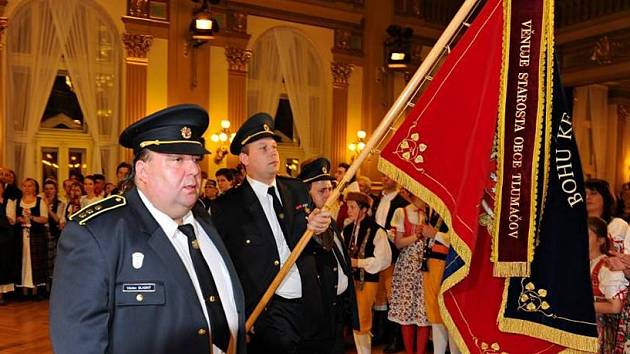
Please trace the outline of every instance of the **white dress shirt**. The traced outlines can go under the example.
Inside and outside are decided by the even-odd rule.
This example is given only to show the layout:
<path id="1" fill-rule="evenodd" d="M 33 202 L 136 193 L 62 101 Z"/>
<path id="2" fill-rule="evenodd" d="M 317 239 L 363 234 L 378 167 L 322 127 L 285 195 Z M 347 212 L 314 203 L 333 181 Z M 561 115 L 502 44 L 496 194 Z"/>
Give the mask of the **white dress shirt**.
<path id="1" fill-rule="evenodd" d="M 341 295 L 347 289 L 348 285 L 348 277 L 343 271 L 341 264 L 342 260 L 337 259 L 337 253 L 333 252 L 337 261 L 337 272 L 338 276 L 337 287 L 337 295 Z M 344 258 L 343 247 L 339 238 L 335 234 L 334 239 L 335 246 L 339 252 L 339 255 Z M 349 259 L 343 259 L 347 264 L 351 264 Z"/>
<path id="2" fill-rule="evenodd" d="M 362 268 L 367 272 L 371 274 L 375 274 L 385 269 L 391 265 L 392 255 L 391 249 L 388 240 L 388 236 L 384 229 L 379 228 L 373 240 L 374 249 L 373 256 L 357 260 L 357 267 Z M 354 233 L 350 236 L 354 238 L 354 243 L 357 243 L 360 226 L 354 229 Z M 364 236 L 369 238 L 369 235 Z"/>
<path id="3" fill-rule="evenodd" d="M 229 273 L 221 255 L 205 231 L 198 223 L 190 211 L 183 219 L 183 224 L 191 224 L 194 228 L 201 252 L 209 267 L 218 291 L 231 334 L 231 340 L 234 344 L 237 338 L 238 324 L 238 315 L 234 298 L 232 283 Z M 189 245 L 188 238 L 178 228 L 179 225 L 167 215 L 156 208 L 139 189 L 138 191 L 141 200 L 158 223 L 177 252 L 188 273 L 193 284 L 203 312 L 211 331 L 211 326 L 204 298 L 194 267 L 189 251 Z M 213 345 L 212 354 L 223 354 L 222 350 Z"/>
<path id="4" fill-rule="evenodd" d="M 280 259 L 281 267 L 285 263 L 291 252 L 283 233 L 282 228 L 277 218 L 273 205 L 273 200 L 272 196 L 268 194 L 269 187 L 273 186 L 278 199 L 282 204 L 281 199 L 275 179 L 271 185 L 252 179 L 250 176 L 246 176 L 247 179 L 259 201 L 262 207 L 273 234 Z M 301 298 L 302 296 L 301 278 L 297 266 L 294 264 L 290 269 L 287 275 L 276 291 L 275 294 L 288 299 Z"/>
<path id="5" fill-rule="evenodd" d="M 375 219 L 376 223 L 380 225 L 381 227 L 385 227 L 388 212 L 390 208 L 391 202 L 398 194 L 398 190 L 388 193 L 383 193 L 375 214 Z"/>

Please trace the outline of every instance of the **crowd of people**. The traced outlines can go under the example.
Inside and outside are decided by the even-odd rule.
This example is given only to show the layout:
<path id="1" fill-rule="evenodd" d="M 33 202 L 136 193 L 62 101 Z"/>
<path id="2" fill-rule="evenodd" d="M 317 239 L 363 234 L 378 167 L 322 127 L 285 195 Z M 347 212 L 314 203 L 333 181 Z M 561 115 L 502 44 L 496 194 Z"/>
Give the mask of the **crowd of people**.
<path id="1" fill-rule="evenodd" d="M 117 183 L 107 182 L 104 175 L 98 174 L 84 176 L 79 173 L 73 174 L 61 183 L 62 193 L 59 193 L 59 182 L 52 178 L 46 178 L 41 186 L 34 178 L 26 177 L 19 184 L 14 170 L 0 166 L 0 305 L 5 305 L 8 297 L 20 298 L 25 297 L 40 300 L 48 298 L 51 285 L 58 239 L 70 216 L 86 206 L 119 191 L 115 188 L 129 173 L 131 166 L 124 161 L 117 166 Z"/>
<path id="2" fill-rule="evenodd" d="M 448 230 L 440 216 L 421 198 L 400 187 L 392 179 L 382 175 L 382 190 L 374 190 L 367 176 L 355 177 L 329 211 L 321 209 L 350 166 L 342 162 L 333 172 L 329 160 L 320 156 L 302 162 L 298 178 L 278 176 L 279 156 L 271 116 L 255 114 L 238 131 L 229 150 L 241 161 L 237 168 L 220 168 L 213 177 L 203 174 L 198 163 L 205 151 L 202 135 L 207 127 L 207 114 L 194 106 L 173 107 L 135 123 L 121 134 L 121 145 L 134 149 L 134 165 L 123 162 L 117 168 L 116 181 L 109 181 L 102 175 L 74 175 L 60 184 L 49 177 L 41 187 L 34 178 L 24 178 L 20 184 L 13 170 L 0 168 L 0 304 L 17 297 L 45 299 L 51 289 L 51 335 L 55 350 L 70 353 L 101 346 L 128 351 L 168 352 L 187 344 L 193 351 L 223 353 L 289 353 L 345 353 L 344 339 L 352 337 L 358 354 L 368 354 L 375 343 L 384 345 L 384 353 L 404 351 L 409 354 L 459 352 L 442 321 L 437 300 L 450 244 Z M 619 198 L 615 198 L 606 181 L 591 178 L 585 182 L 592 285 L 602 353 L 623 353 L 630 345 L 630 303 L 627 299 L 630 282 L 630 185 L 624 185 Z M 243 325 L 307 228 L 315 234 L 247 333 Z M 153 339 L 148 350 L 139 338 Z"/>

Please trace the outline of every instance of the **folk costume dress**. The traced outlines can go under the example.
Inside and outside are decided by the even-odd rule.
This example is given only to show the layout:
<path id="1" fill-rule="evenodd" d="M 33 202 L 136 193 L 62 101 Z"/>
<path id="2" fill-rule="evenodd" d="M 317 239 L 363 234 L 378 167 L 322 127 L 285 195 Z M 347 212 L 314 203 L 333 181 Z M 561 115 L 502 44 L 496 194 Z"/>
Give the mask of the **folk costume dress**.
<path id="1" fill-rule="evenodd" d="M 623 252 L 625 247 L 630 243 L 630 240 L 626 241 L 630 235 L 627 235 L 630 233 L 630 229 L 627 222 L 622 219 L 617 217 L 613 217 L 608 224 L 607 231 L 608 229 L 608 233 L 612 239 L 614 244 L 615 251 L 619 252 Z"/>
<path id="2" fill-rule="evenodd" d="M 393 276 L 392 292 L 388 320 L 404 325 L 430 326 L 427 316 L 424 292 L 424 275 L 421 269 L 425 241 L 419 240 L 401 250 L 395 265 Z M 414 237 L 415 228 L 425 221 L 426 217 L 425 212 L 411 204 L 403 208 L 398 208 L 395 212 L 391 225 L 396 228 L 396 232 L 402 232 L 405 237 Z"/>
<path id="3" fill-rule="evenodd" d="M 29 288 L 33 288 L 39 286 L 45 286 L 48 278 L 48 235 L 45 224 L 38 223 L 31 219 L 30 225 L 26 225 L 16 222 L 14 226 L 16 235 L 22 235 L 18 239 L 18 269 L 22 268 L 18 274 L 19 279 L 18 286 Z M 17 216 L 23 215 L 23 209 L 30 209 L 32 216 L 48 216 L 48 210 L 42 198 L 36 197 L 35 201 L 31 203 L 25 203 L 21 198 L 17 200 L 9 200 L 7 207 L 7 216 L 13 220 L 17 220 Z"/>
<path id="4" fill-rule="evenodd" d="M 2 294 L 14 291 L 15 275 L 15 246 L 14 227 L 9 222 L 6 215 L 6 208 L 7 200 L 3 200 L 0 204 L 0 294 Z"/>
<path id="5" fill-rule="evenodd" d="M 602 255 L 590 261 L 591 276 L 591 280 L 594 297 L 596 302 L 619 298 L 625 303 L 626 291 L 628 285 L 628 281 L 625 277 L 623 272 L 619 271 L 611 271 L 605 264 L 606 256 Z M 603 314 L 597 313 L 596 315 L 600 346 L 599 353 L 605 354 L 616 353 L 623 353 L 623 342 L 617 338 L 617 333 L 619 325 L 620 314 Z M 625 311 L 625 305 L 623 311 Z"/>

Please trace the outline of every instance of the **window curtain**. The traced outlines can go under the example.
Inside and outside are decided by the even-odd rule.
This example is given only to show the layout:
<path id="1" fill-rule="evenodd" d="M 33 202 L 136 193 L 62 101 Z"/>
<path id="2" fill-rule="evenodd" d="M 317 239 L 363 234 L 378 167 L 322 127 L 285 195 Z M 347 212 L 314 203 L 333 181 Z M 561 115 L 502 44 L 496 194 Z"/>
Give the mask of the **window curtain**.
<path id="1" fill-rule="evenodd" d="M 62 49 L 67 67 L 74 84 L 78 99 L 83 111 L 95 149 L 92 154 L 90 172 L 98 173 L 111 171 L 113 162 L 109 157 L 105 162 L 102 157 L 110 154 L 102 154 L 101 150 L 107 149 L 116 144 L 117 132 L 115 128 L 117 121 L 113 118 L 111 113 L 118 110 L 118 95 L 110 89 L 118 82 L 118 74 L 112 69 L 117 67 L 119 51 L 113 50 L 113 44 L 119 42 L 113 40 L 112 35 L 98 13 L 78 0 L 67 0 L 62 2 L 50 0 L 54 23 L 60 36 L 59 41 L 64 44 Z"/>
<path id="2" fill-rule="evenodd" d="M 322 154 L 326 145 L 326 120 L 324 114 L 326 103 L 326 83 L 322 79 L 325 75 L 324 69 L 316 50 L 307 37 L 297 30 L 287 27 L 275 27 L 263 34 L 256 42 L 253 48 L 253 55 L 248 74 L 248 111 L 250 115 L 260 111 L 267 112 L 274 116 L 280 96 L 285 90 L 290 101 L 294 119 L 294 125 L 297 131 L 302 149 L 306 155 L 317 153 Z"/>
<path id="3" fill-rule="evenodd" d="M 265 112 L 273 116 L 275 115 L 279 100 L 283 90 L 282 75 L 280 68 L 279 56 L 274 37 L 269 35 L 262 35 L 253 48 L 253 53 L 248 73 L 248 113 L 250 116 L 259 112 Z"/>
<path id="4" fill-rule="evenodd" d="M 9 132 L 8 137 L 10 150 L 7 155 L 9 166 L 14 166 L 19 180 L 29 177 L 35 177 L 37 164 L 35 160 L 37 155 L 35 138 L 60 63 L 62 51 L 58 39 L 57 29 L 54 25 L 51 11 L 47 0 L 35 0 L 29 6 L 18 9 L 14 15 L 7 36 L 7 122 L 13 123 L 12 127 L 7 127 Z"/>
<path id="5" fill-rule="evenodd" d="M 296 30 L 289 28 L 275 28 L 273 33 L 278 51 L 281 71 L 285 81 L 286 89 L 291 105 L 294 117 L 294 124 L 298 132 L 306 156 L 316 153 L 322 154 L 325 141 L 325 120 L 322 114 L 323 110 L 321 107 L 325 107 L 325 86 L 320 78 L 324 76 L 324 70 L 313 46 L 305 35 Z"/>
<path id="6" fill-rule="evenodd" d="M 610 182 L 611 190 L 615 189 L 617 152 L 617 138 L 616 133 L 618 125 L 618 119 L 616 110 L 609 112 L 608 95 L 608 87 L 601 85 L 591 85 L 575 88 L 575 96 L 574 115 L 576 130 L 576 137 L 580 151 L 582 161 L 589 163 L 592 168 L 592 176 Z M 584 159 L 590 156 L 591 161 Z"/>
<path id="7" fill-rule="evenodd" d="M 7 154 L 9 165 L 15 167 L 20 179 L 37 176 L 36 137 L 44 110 L 56 75 L 63 59 L 72 80 L 94 146 L 89 163 L 89 173 L 105 171 L 107 175 L 114 172 L 117 161 L 111 152 L 104 154 L 100 150 L 116 151 L 119 104 L 120 44 L 115 27 L 103 13 L 84 0 L 31 0 L 13 14 L 7 37 L 7 103 L 7 113 L 14 125 L 8 128 L 9 150 Z"/>

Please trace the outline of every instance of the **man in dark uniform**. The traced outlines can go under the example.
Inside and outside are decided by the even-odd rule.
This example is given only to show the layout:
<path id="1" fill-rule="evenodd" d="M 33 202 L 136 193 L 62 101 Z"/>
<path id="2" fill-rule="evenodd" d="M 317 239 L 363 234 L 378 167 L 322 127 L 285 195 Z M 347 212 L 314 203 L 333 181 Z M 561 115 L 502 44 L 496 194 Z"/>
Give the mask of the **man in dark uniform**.
<path id="1" fill-rule="evenodd" d="M 120 145 L 134 149 L 135 157 L 129 182 L 134 184 L 124 195 L 115 195 L 84 208 L 70 217 L 71 221 L 65 226 L 59 242 L 50 306 L 50 333 L 54 351 L 58 353 L 153 353 L 245 353 L 244 312 L 244 297 L 235 270 L 224 245 L 205 210 L 196 203 L 201 178 L 199 162 L 206 152 L 202 136 L 209 123 L 207 112 L 195 105 L 178 105 L 155 113 L 129 126 L 120 136 Z"/>
<path id="2" fill-rule="evenodd" d="M 304 183 L 293 178 L 277 176 L 280 161 L 276 141 L 278 137 L 273 131 L 273 120 L 268 114 L 258 113 L 249 118 L 238 130 L 230 146 L 230 152 L 238 156 L 246 171 L 246 178 L 240 186 L 233 188 L 217 199 L 212 217 L 229 251 L 244 289 L 247 315 L 251 313 L 307 228 L 314 231 L 316 235 L 325 231 L 330 223 L 330 213 L 314 209 Z M 320 353 L 330 348 L 322 348 L 326 330 L 323 320 L 323 301 L 313 252 L 313 248 L 321 247 L 312 239 L 307 248 L 298 259 L 276 291 L 265 310 L 254 324 L 248 349 L 248 353 L 301 353 Z"/>
<path id="3" fill-rule="evenodd" d="M 332 339 L 327 347 L 331 348 L 330 354 L 344 354 L 344 329 L 347 324 L 354 330 L 359 330 L 359 323 L 354 286 L 352 279 L 352 269 L 350 263 L 350 258 L 346 250 L 341 234 L 335 222 L 331 220 L 330 227 L 315 240 L 321 241 L 322 249 L 317 251 L 316 260 L 324 297 L 325 307 L 330 311 L 325 315 L 331 331 Z M 316 208 L 322 208 L 333 189 L 331 181 L 335 179 L 330 173 L 330 162 L 324 158 L 315 158 L 304 162 L 301 167 L 301 171 L 298 177 L 306 184 Z"/>

